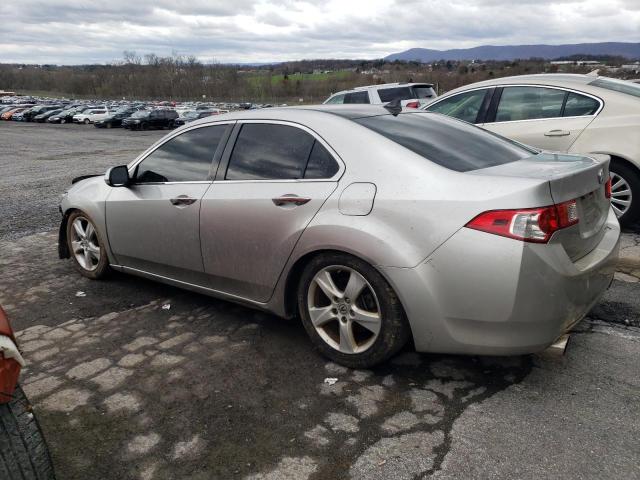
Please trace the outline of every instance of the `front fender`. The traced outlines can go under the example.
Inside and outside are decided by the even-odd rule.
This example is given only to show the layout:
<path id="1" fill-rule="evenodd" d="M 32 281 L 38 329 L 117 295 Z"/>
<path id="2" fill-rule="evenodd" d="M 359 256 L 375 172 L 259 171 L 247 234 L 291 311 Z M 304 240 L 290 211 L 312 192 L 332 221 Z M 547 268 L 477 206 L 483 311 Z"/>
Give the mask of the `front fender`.
<path id="1" fill-rule="evenodd" d="M 107 227 L 105 213 L 105 203 L 112 189 L 104 181 L 102 176 L 96 176 L 79 181 L 71 187 L 62 201 L 60 207 L 63 217 L 60 225 L 58 251 L 60 258 L 68 258 L 69 254 L 67 245 L 66 236 L 67 220 L 70 213 L 74 210 L 80 210 L 92 220 L 102 240 L 110 262 L 114 263 L 115 261 L 109 245 Z"/>

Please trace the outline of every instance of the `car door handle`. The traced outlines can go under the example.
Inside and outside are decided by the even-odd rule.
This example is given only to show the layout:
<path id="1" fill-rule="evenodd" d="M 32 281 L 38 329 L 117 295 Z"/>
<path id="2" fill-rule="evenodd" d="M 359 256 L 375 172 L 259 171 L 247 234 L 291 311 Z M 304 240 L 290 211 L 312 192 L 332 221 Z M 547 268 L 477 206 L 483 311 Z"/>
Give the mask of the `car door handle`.
<path id="1" fill-rule="evenodd" d="M 272 201 L 275 205 L 281 207 L 291 205 L 298 206 L 303 205 L 307 203 L 311 200 L 310 198 L 302 197 L 292 194 L 286 194 L 279 197 L 273 198 Z"/>
<path id="2" fill-rule="evenodd" d="M 196 202 L 198 200 L 185 195 L 180 195 L 180 196 L 173 198 L 170 199 L 171 204 L 177 207 L 185 207 L 190 205 Z"/>
<path id="3" fill-rule="evenodd" d="M 548 131 L 544 133 L 544 135 L 549 137 L 554 136 L 566 136 L 570 135 L 570 132 L 565 130 L 557 129 L 556 129 Z"/>

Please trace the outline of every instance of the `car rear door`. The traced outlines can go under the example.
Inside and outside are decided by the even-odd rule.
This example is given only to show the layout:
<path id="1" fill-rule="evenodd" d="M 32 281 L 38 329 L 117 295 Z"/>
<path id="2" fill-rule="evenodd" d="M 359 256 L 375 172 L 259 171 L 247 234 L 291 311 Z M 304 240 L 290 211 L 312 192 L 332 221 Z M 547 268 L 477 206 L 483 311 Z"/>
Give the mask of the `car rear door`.
<path id="1" fill-rule="evenodd" d="M 201 198 L 211 185 L 220 152 L 216 158 L 217 148 L 222 149 L 231 127 L 227 123 L 196 127 L 172 136 L 149 153 L 139 162 L 130 168 L 132 183 L 127 187 L 113 188 L 106 202 L 106 220 L 109 243 L 119 265 L 191 283 L 201 283 L 203 268 L 199 232 Z"/>
<path id="2" fill-rule="evenodd" d="M 584 94 L 563 89 L 543 86 L 505 86 L 496 90 L 488 118 L 482 126 L 488 130 L 523 143 L 549 151 L 567 151 L 586 127 L 591 123 L 599 111 L 601 106 L 599 99 Z"/>
<path id="3" fill-rule="evenodd" d="M 328 145 L 310 130 L 297 124 L 272 121 L 246 121 L 238 124 L 228 143 L 214 183 L 202 200 L 200 237 L 205 271 L 211 288 L 240 297 L 264 303 L 270 298 L 282 270 L 301 234 L 335 188 L 344 168 Z"/>

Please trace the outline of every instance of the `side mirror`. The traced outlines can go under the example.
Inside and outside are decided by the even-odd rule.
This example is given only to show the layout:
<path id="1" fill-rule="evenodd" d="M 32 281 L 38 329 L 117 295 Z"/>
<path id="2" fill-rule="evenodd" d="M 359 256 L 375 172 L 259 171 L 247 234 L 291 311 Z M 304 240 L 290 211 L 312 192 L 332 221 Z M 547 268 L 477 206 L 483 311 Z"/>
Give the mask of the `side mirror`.
<path id="1" fill-rule="evenodd" d="M 114 187 L 127 187 L 130 183 L 131 180 L 129 176 L 128 167 L 125 165 L 120 165 L 122 166 L 113 167 L 108 170 L 105 175 L 105 181 L 109 186 Z"/>

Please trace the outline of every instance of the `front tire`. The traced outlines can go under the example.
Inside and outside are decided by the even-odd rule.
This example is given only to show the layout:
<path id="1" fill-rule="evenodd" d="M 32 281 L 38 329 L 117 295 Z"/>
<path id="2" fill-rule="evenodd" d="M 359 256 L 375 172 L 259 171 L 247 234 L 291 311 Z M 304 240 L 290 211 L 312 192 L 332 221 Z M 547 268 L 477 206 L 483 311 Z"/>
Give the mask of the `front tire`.
<path id="1" fill-rule="evenodd" d="M 387 360 L 400 350 L 409 339 L 410 331 L 403 309 L 397 296 L 389 284 L 375 268 L 358 258 L 342 253 L 321 254 L 312 259 L 303 271 L 298 288 L 298 306 L 302 322 L 315 347 L 325 356 L 335 362 L 351 368 L 369 368 Z"/>
<path id="2" fill-rule="evenodd" d="M 67 221 L 67 238 L 68 250 L 75 267 L 83 276 L 92 279 L 99 279 L 104 277 L 108 272 L 109 264 L 104 244 L 92 220 L 85 213 L 78 211 L 74 211 L 69 217 Z"/>
<path id="3" fill-rule="evenodd" d="M 53 467 L 47 446 L 38 423 L 31 411 L 30 405 L 22 389 L 18 386 L 15 390 L 14 397 L 10 403 L 0 404 L 0 478 L 8 480 L 55 480 Z"/>
<path id="4" fill-rule="evenodd" d="M 611 203 L 621 225 L 626 226 L 630 226 L 640 219 L 640 173 L 635 169 L 624 163 L 613 160 L 610 167 L 610 172 L 612 187 Z"/>
<path id="5" fill-rule="evenodd" d="M 87 117 L 87 119 L 85 119 L 83 123 L 86 125 L 87 125 L 91 122 L 90 121 Z"/>

